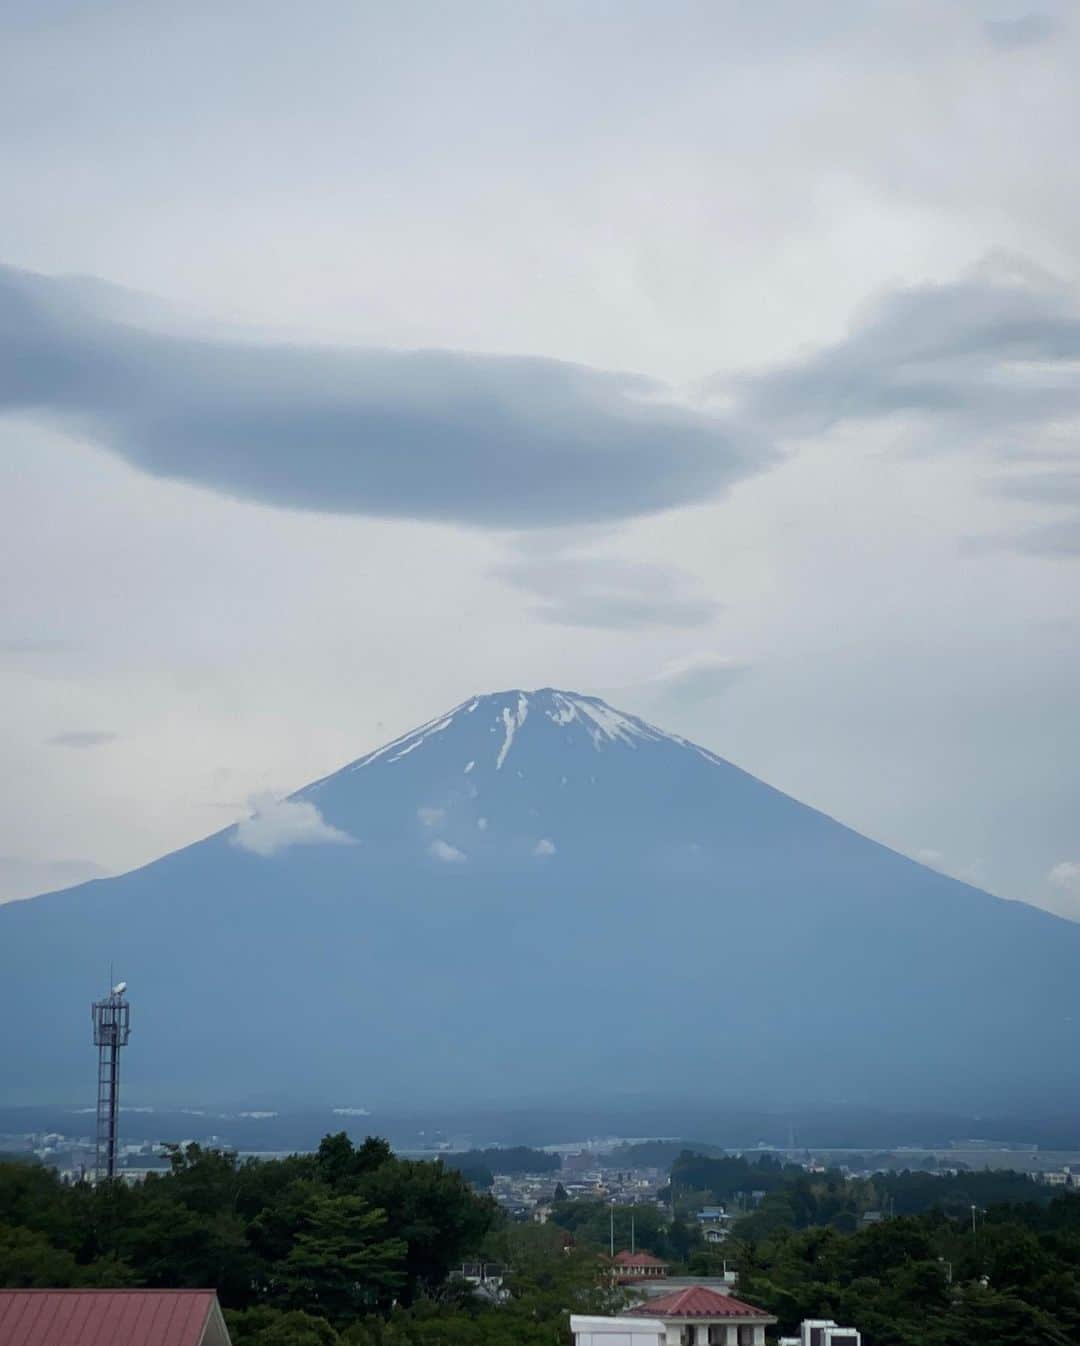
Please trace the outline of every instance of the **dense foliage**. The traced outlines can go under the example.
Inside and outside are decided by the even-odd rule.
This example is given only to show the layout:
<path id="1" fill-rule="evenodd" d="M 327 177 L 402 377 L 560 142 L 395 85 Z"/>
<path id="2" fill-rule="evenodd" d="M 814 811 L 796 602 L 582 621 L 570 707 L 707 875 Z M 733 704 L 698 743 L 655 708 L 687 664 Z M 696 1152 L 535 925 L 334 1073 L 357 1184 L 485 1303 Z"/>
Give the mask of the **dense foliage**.
<path id="1" fill-rule="evenodd" d="M 475 1193 L 462 1175 L 441 1163 L 398 1160 L 382 1140 L 369 1139 L 357 1148 L 344 1133 L 326 1137 L 316 1153 L 262 1163 L 194 1145 L 171 1148 L 169 1169 L 136 1185 L 63 1184 L 52 1170 L 30 1163 L 0 1163 L 0 1285 L 7 1287 L 84 1286 L 214 1287 L 225 1307 L 236 1346 L 422 1346 L 551 1346 L 569 1341 L 567 1310 L 606 1311 L 623 1302 L 593 1255 L 566 1247 L 563 1231 L 535 1226 L 503 1228 L 495 1203 Z M 463 1261 L 474 1257 L 510 1263 L 505 1302 L 484 1301 L 455 1275 Z"/>
<path id="2" fill-rule="evenodd" d="M 721 1255 L 739 1268 L 739 1294 L 777 1314 L 781 1331 L 792 1332 L 803 1317 L 830 1317 L 860 1327 L 866 1346 L 1059 1346 L 1080 1341 L 1080 1195 L 1050 1196 L 1021 1174 L 886 1174 L 851 1180 L 836 1172 L 813 1174 L 777 1162 L 682 1155 L 677 1162 L 675 1217 L 655 1206 L 611 1207 L 601 1200 L 559 1201 L 549 1225 L 505 1224 L 491 1199 L 477 1195 L 460 1173 L 439 1163 L 400 1160 L 378 1139 L 356 1146 L 343 1134 L 326 1137 L 316 1153 L 263 1163 L 193 1146 L 171 1149 L 169 1170 L 138 1185 L 66 1185 L 39 1164 L 0 1162 L 0 1286 L 213 1286 L 225 1307 L 236 1346 L 569 1346 L 568 1312 L 612 1312 L 628 1302 L 605 1269 L 614 1218 L 616 1247 L 635 1242 L 691 1272 L 718 1271 Z M 721 1250 L 702 1247 L 696 1221 L 683 1203 L 731 1200 L 738 1193 L 757 1193 Z M 505 1284 L 484 1297 L 455 1274 L 463 1260 L 504 1264 Z M 854 1230 L 868 1208 L 897 1214 Z"/>
<path id="3" fill-rule="evenodd" d="M 830 1318 L 859 1327 L 868 1346 L 1063 1346 L 1080 1341 L 1080 1197 L 1067 1195 L 1041 1205 L 991 1207 L 974 1221 L 950 1218 L 939 1210 L 916 1217 L 896 1217 L 848 1236 L 829 1227 L 778 1231 L 759 1242 L 749 1241 L 739 1249 L 740 1294 L 779 1315 L 781 1330 L 794 1330 L 803 1317 Z"/>
<path id="4" fill-rule="evenodd" d="M 982 1208 L 995 1204 L 1049 1200 L 1050 1190 L 1037 1184 L 1026 1173 L 1004 1170 L 964 1171 L 949 1175 L 916 1171 L 880 1172 L 865 1178 L 845 1177 L 838 1169 L 815 1174 L 766 1154 L 752 1161 L 740 1156 L 709 1157 L 683 1152 L 671 1167 L 671 1192 L 679 1210 L 691 1211 L 710 1202 L 723 1203 L 730 1211 L 748 1213 L 740 1232 L 756 1238 L 781 1228 L 798 1229 L 827 1224 L 849 1232 L 857 1227 L 858 1217 L 872 1210 L 895 1215 L 916 1214 L 937 1207 L 950 1214 L 966 1214 L 973 1205 Z"/>
<path id="5" fill-rule="evenodd" d="M 993 1170 L 944 1174 L 902 1171 L 851 1179 L 836 1171 L 812 1173 L 773 1158 L 705 1157 L 684 1152 L 672 1167 L 672 1190 L 679 1210 L 718 1201 L 741 1213 L 723 1253 L 739 1267 L 739 1294 L 777 1314 L 781 1332 L 795 1333 L 802 1318 L 829 1318 L 859 1327 L 868 1346 L 1063 1346 L 1080 1341 L 1080 1195 L 1057 1196 L 1024 1173 Z"/>

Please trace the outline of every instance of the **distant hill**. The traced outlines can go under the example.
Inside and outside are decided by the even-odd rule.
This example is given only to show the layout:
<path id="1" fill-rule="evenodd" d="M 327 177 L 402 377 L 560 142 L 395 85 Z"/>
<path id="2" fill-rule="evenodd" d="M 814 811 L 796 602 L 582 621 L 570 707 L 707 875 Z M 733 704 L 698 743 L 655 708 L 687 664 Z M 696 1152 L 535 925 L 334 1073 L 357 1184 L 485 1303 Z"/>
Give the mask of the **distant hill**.
<path id="1" fill-rule="evenodd" d="M 1003 901 L 923 867 L 784 795 L 711 753 L 589 697 L 549 689 L 480 696 L 239 824 L 132 873 L 0 907 L 0 978 L 4 1071 L 0 1102 L 92 1100 L 94 1069 L 87 1011 L 108 962 L 130 983 L 134 1026 L 121 1077 L 128 1102 L 278 1100 L 363 1108 L 468 1105 L 623 1108 L 689 1100 L 723 1109 L 803 1109 L 812 1104 L 997 1111 L 1028 1117 L 1080 1102 L 1074 1028 L 1080 1023 L 1080 926 L 1022 904 Z"/>

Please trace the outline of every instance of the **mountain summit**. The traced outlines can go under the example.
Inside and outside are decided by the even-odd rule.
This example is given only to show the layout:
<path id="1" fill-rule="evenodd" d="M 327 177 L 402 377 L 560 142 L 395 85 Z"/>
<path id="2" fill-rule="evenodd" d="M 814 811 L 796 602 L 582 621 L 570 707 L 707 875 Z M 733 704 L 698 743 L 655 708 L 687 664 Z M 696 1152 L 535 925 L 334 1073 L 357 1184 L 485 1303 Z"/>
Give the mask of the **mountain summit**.
<path id="1" fill-rule="evenodd" d="M 6 1024 L 7 1102 L 84 1097 L 93 1082 L 85 1010 L 109 961 L 131 982 L 134 1026 L 126 1067 L 131 1100 L 359 1099 L 368 1105 L 697 1101 L 732 1108 L 849 1101 L 895 1107 L 1048 1108 L 1080 1097 L 1071 1026 L 1080 1020 L 1080 926 L 1019 903 L 1005 902 L 917 864 L 784 795 L 704 749 L 579 693 L 548 689 L 479 696 L 281 801 L 265 801 L 252 818 L 134 872 L 0 908 L 0 1008 Z M 28 1005 L 50 1005 L 17 1035 L 10 1030 Z"/>

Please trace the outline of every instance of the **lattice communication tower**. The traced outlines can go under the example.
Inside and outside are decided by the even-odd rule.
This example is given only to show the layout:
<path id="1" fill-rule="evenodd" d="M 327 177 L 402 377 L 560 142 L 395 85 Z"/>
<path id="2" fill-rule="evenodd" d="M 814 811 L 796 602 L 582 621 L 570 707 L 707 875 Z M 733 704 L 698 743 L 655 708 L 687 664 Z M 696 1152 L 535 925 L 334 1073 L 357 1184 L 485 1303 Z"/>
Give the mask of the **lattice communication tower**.
<path id="1" fill-rule="evenodd" d="M 130 1032 L 130 1007 L 124 995 L 127 983 L 119 982 L 103 1000 L 92 1004 L 92 1016 L 94 1028 L 94 1044 L 99 1048 L 95 1177 L 97 1182 L 113 1179 L 116 1171 L 119 1099 L 119 1050 L 127 1045 Z"/>

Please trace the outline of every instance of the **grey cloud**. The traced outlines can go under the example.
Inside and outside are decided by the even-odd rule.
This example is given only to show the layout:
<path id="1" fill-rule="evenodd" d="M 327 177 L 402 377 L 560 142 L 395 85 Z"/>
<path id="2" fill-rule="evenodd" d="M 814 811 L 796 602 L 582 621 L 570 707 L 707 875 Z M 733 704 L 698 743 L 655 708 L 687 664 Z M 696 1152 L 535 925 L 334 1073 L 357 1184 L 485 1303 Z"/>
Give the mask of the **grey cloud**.
<path id="1" fill-rule="evenodd" d="M 995 481 L 992 488 L 995 494 L 1022 503 L 1063 507 L 1067 512 L 1065 516 L 1014 531 L 969 539 L 965 549 L 976 552 L 1003 550 L 1047 558 L 1068 559 L 1080 558 L 1080 471 L 1054 470 L 1003 476 Z"/>
<path id="2" fill-rule="evenodd" d="M 608 594 L 593 596 L 586 594 L 564 595 L 550 603 L 536 605 L 532 612 L 541 620 L 553 624 L 578 627 L 626 630 L 666 626 L 680 628 L 700 626 L 713 619 L 718 609 L 710 601 L 673 598 L 661 601 Z"/>
<path id="3" fill-rule="evenodd" d="M 1041 525 L 1009 535 L 990 540 L 996 547 L 1042 557 L 1065 559 L 1080 559 L 1080 513 L 1070 518 Z"/>
<path id="4" fill-rule="evenodd" d="M 210 339 L 131 324 L 130 303 L 106 304 L 96 287 L 4 268 L 0 270 L 0 409 L 49 415 L 153 475 L 199 484 L 235 497 L 291 508 L 520 527 L 619 519 L 697 500 L 765 467 L 774 457 L 768 448 L 723 418 L 676 404 L 664 386 L 636 375 L 598 371 L 552 360 L 434 351 L 355 350 Z"/>
<path id="5" fill-rule="evenodd" d="M 1069 291 L 1024 264 L 996 259 L 954 283 L 916 286 L 891 292 L 864 308 L 845 340 L 771 371 L 738 379 L 714 379 L 711 390 L 734 393 L 748 422 L 792 437 L 818 433 L 842 421 L 879 418 L 905 413 L 962 419 L 998 431 L 1080 414 L 1080 383 L 1074 363 L 1080 359 L 1080 309 Z"/>
<path id="6" fill-rule="evenodd" d="M 48 741 L 51 745 L 73 748 L 86 748 L 104 745 L 115 741 L 118 737 L 116 733 L 108 731 L 87 730 L 64 732 L 51 737 Z"/>
<path id="7" fill-rule="evenodd" d="M 720 608 L 711 598 L 694 592 L 688 578 L 675 569 L 648 563 L 558 553 L 546 556 L 531 550 L 493 568 L 494 575 L 540 599 L 531 612 L 542 621 L 566 626 L 632 630 L 656 626 L 683 628 L 701 626 L 714 619 Z"/>
<path id="8" fill-rule="evenodd" d="M 1058 504 L 1063 505 L 1080 504 L 1080 471 L 1059 470 L 1015 475 L 1001 478 L 994 484 L 996 493 L 1021 501 L 1043 504 Z"/>
<path id="9" fill-rule="evenodd" d="M 12 638 L 8 639 L 0 639 L 0 656 L 16 656 L 46 654 L 53 654 L 64 650 L 68 647 L 65 642 L 55 639 Z"/>
<path id="10" fill-rule="evenodd" d="M 1035 12 L 1011 19 L 985 20 L 983 26 L 986 37 L 994 46 L 1004 49 L 1013 49 L 1043 43 L 1056 37 L 1062 30 L 1063 24 L 1053 16 Z"/>

